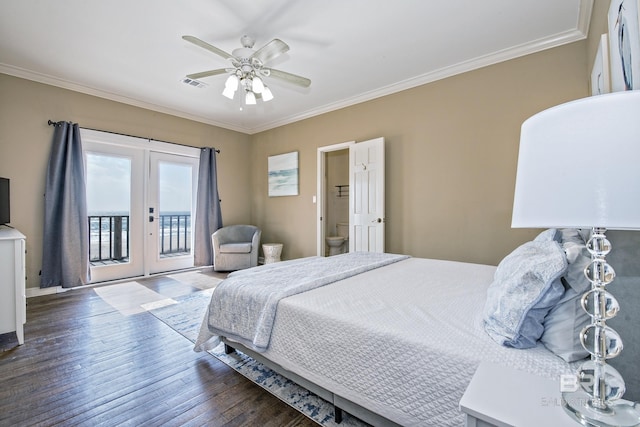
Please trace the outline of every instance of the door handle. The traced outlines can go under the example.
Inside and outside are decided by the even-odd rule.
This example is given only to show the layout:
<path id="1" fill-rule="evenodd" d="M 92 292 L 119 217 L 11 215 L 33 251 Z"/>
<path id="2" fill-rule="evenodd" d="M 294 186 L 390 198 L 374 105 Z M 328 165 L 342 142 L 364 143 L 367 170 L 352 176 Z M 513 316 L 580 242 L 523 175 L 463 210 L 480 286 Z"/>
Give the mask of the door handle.
<path id="1" fill-rule="evenodd" d="M 148 217 L 149 219 L 150 224 L 152 222 L 154 222 L 155 218 L 153 215 L 151 215 Z"/>
<path id="2" fill-rule="evenodd" d="M 382 223 L 383 221 L 383 219 L 382 218 L 378 218 L 371 221 L 373 223 Z"/>

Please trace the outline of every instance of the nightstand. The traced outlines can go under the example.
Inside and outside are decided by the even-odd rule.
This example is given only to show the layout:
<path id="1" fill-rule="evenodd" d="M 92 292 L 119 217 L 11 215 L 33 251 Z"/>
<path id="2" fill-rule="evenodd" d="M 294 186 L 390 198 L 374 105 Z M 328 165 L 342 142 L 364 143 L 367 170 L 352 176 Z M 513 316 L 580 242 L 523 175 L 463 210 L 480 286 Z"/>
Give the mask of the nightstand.
<path id="1" fill-rule="evenodd" d="M 487 427 L 491 426 L 508 427 L 538 427 L 542 426 L 567 427 L 576 427 L 580 425 L 567 414 L 562 407 L 559 381 L 552 380 L 498 365 L 482 362 L 478 368 L 460 401 L 460 409 L 466 416 L 466 427 Z"/>

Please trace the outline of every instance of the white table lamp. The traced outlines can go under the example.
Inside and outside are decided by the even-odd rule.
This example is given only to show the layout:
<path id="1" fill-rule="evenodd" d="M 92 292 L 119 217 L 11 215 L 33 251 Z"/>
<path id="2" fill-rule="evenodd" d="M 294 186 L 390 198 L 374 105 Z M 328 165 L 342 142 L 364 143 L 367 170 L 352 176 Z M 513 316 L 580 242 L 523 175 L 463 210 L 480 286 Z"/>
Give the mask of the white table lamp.
<path id="1" fill-rule="evenodd" d="M 522 126 L 513 209 L 512 227 L 537 228 L 592 228 L 592 236 L 587 245 L 593 259 L 584 271 L 591 284 L 591 289 L 582 297 L 582 305 L 591 318 L 591 324 L 583 329 L 580 336 L 582 344 L 591 355 L 591 359 L 583 364 L 578 373 L 580 388 L 574 392 L 563 392 L 563 405 L 566 411 L 581 424 L 589 426 L 636 426 L 640 424 L 640 410 L 639 405 L 620 399 L 626 390 L 622 376 L 605 361 L 618 355 L 622 349 L 622 342 L 618 334 L 604 322 L 617 314 L 618 303 L 605 287 L 615 278 L 615 272 L 604 259 L 611 249 L 611 245 L 605 236 L 606 229 L 640 229 L 640 91 L 628 91 L 586 98 L 560 105 L 541 112 L 526 120 Z"/>

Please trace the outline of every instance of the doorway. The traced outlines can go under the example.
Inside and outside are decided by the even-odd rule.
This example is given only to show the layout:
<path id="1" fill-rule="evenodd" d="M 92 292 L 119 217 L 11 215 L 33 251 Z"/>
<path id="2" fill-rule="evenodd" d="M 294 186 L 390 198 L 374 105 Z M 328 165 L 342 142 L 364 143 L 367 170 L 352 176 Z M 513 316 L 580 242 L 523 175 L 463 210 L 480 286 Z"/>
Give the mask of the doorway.
<path id="1" fill-rule="evenodd" d="M 356 251 L 385 252 L 385 150 L 384 137 L 370 140 L 359 142 L 352 141 L 318 148 L 317 161 L 317 190 L 316 194 L 317 212 L 317 256 L 327 256 L 326 236 L 334 235 L 333 224 L 330 215 L 334 198 L 348 197 L 348 249 L 344 250 L 350 252 Z M 344 150 L 348 150 L 348 183 L 344 186 L 328 178 L 331 166 L 329 156 Z M 346 187 L 347 195 L 340 191 Z"/>
<path id="2" fill-rule="evenodd" d="M 348 162 L 348 157 L 349 147 L 356 142 L 352 141 L 318 148 L 317 161 L 317 194 L 316 198 L 317 208 L 317 256 L 327 256 L 329 249 L 326 242 L 326 237 L 337 234 L 337 223 L 340 216 L 340 209 L 345 202 L 347 203 L 347 223 L 349 208 L 348 185 L 349 168 L 348 163 L 346 165 L 346 171 L 347 181 L 343 183 L 344 170 L 329 177 L 330 172 L 335 172 L 335 168 L 343 168 L 340 154 L 346 153 Z M 335 163 L 330 164 L 329 156 L 334 157 Z M 335 185 L 346 185 L 346 187 L 336 189 Z M 345 199 L 343 191 L 347 191 Z M 344 249 L 348 252 L 348 247 Z"/>
<path id="3" fill-rule="evenodd" d="M 193 242 L 192 225 L 194 221 L 199 149 L 121 135 L 81 129 L 87 181 L 87 198 L 90 234 L 90 263 L 92 283 L 135 277 L 193 267 Z"/>

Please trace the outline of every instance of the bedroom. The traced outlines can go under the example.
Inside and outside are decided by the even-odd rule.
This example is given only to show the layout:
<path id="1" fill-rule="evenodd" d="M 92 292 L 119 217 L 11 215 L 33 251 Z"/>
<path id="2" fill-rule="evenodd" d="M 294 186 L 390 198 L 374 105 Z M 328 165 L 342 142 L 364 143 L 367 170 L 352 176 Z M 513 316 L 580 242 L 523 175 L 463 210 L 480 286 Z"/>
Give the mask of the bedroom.
<path id="1" fill-rule="evenodd" d="M 41 263 L 42 189 L 51 128 L 45 125 L 48 119 L 72 120 L 84 126 L 198 146 L 212 144 L 221 149 L 219 179 L 226 223 L 253 223 L 262 228 L 264 241 L 282 241 L 285 245 L 284 258 L 291 259 L 315 254 L 315 206 L 310 202 L 315 192 L 315 157 L 317 147 L 352 140 L 364 140 L 384 135 L 388 142 L 387 169 L 387 251 L 420 257 L 495 264 L 520 243 L 532 238 L 538 231 L 510 229 L 510 222 L 519 130 L 523 119 L 547 107 L 589 95 L 588 78 L 600 34 L 605 32 L 607 4 L 596 0 L 587 39 L 480 69 L 290 124 L 250 135 L 3 74 L 0 78 L 2 97 L 0 104 L 0 171 L 12 178 L 12 209 L 20 214 L 12 224 L 28 236 L 27 287 L 35 293 Z M 267 156 L 294 150 L 300 151 L 300 197 L 268 199 L 265 180 Z"/>

